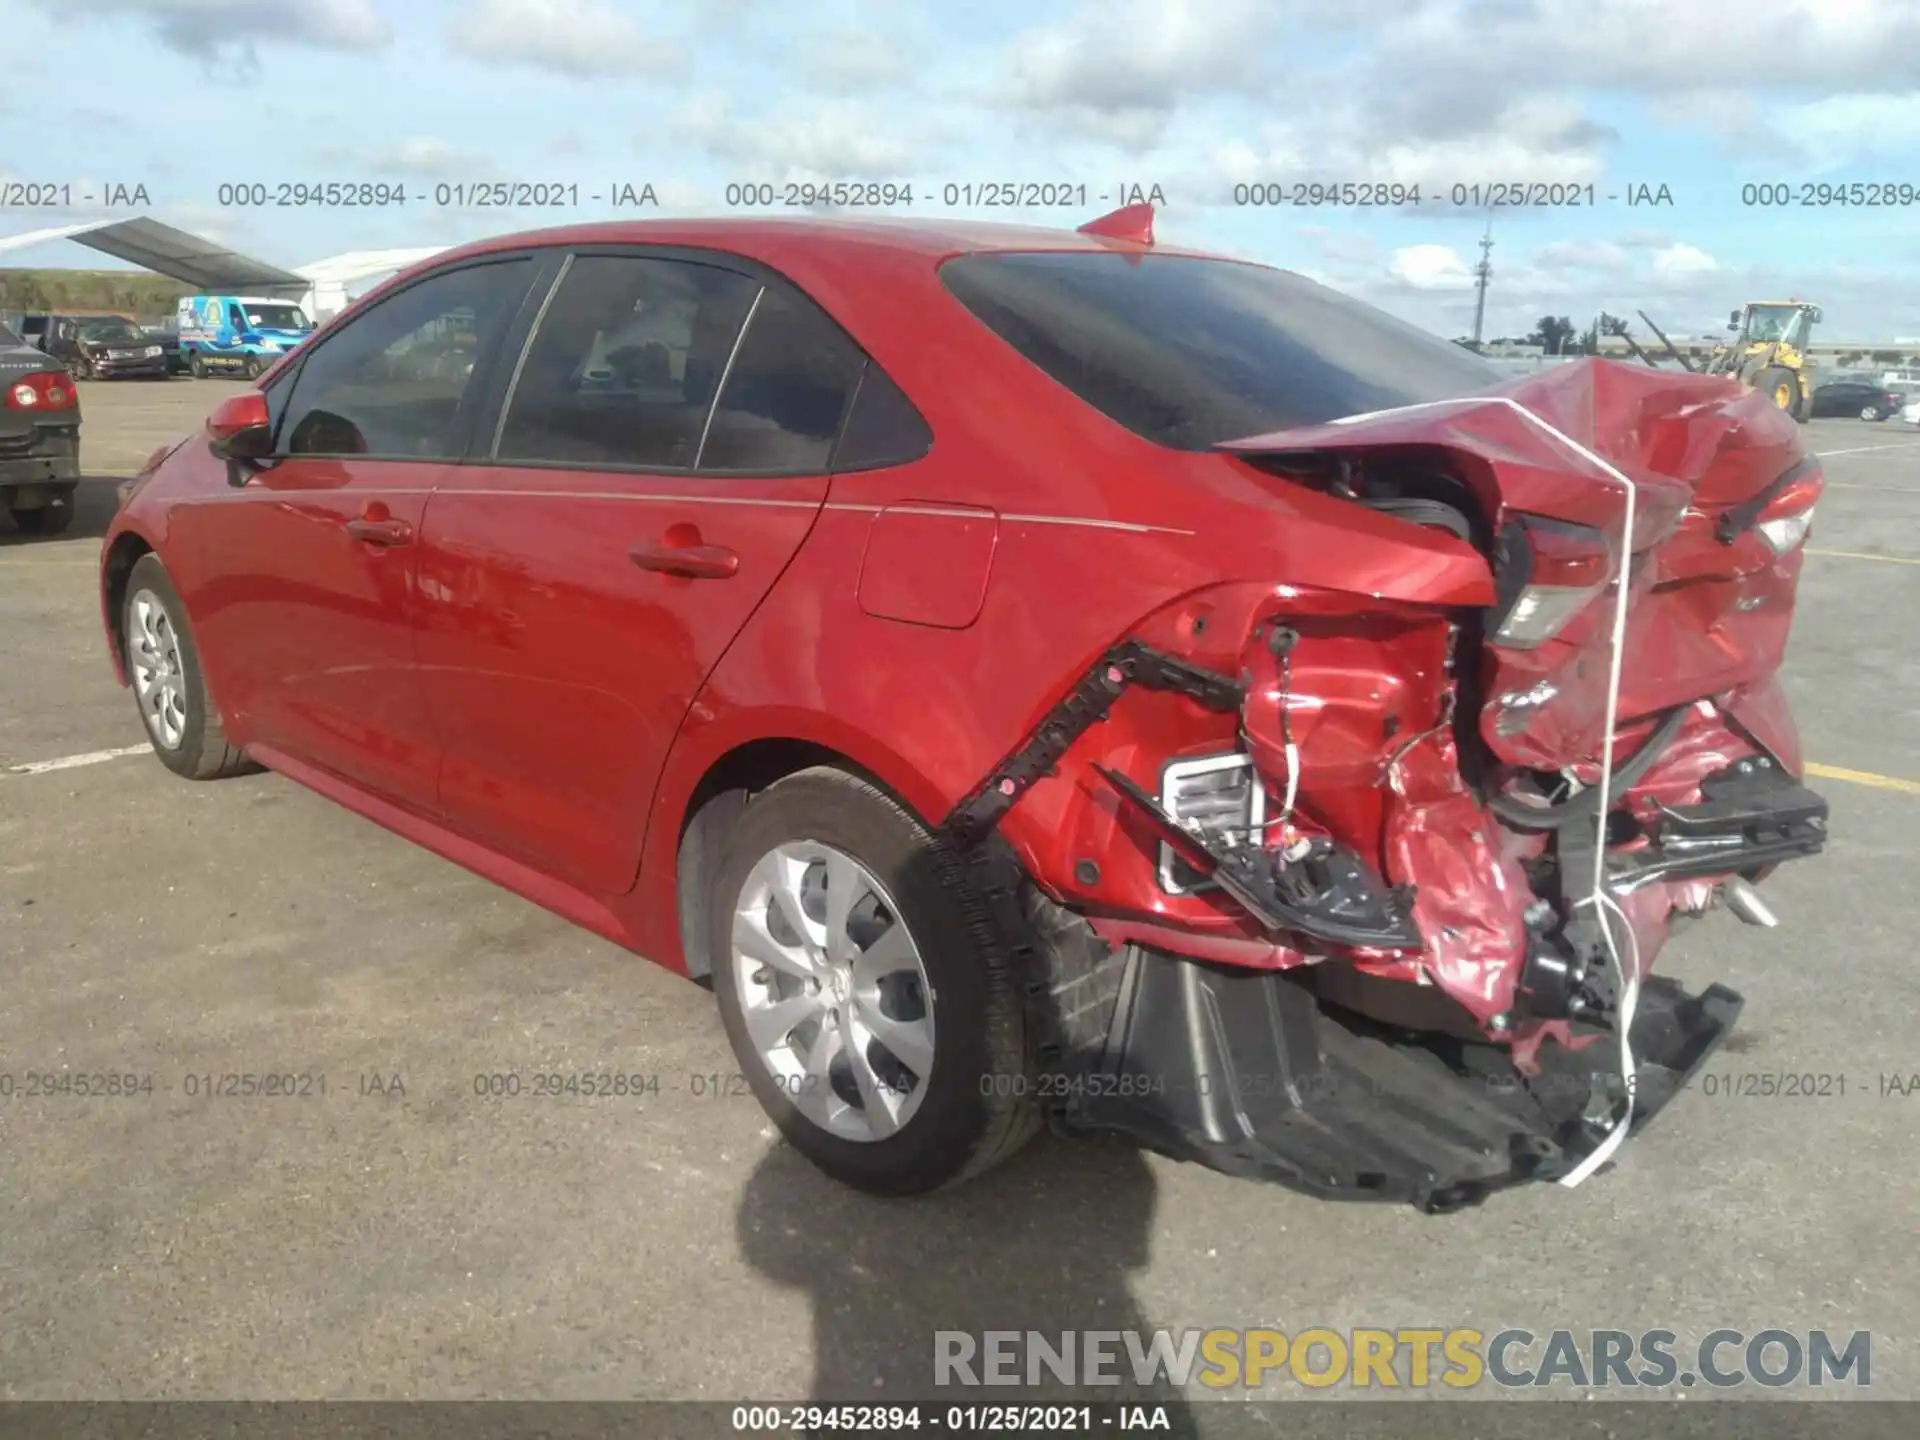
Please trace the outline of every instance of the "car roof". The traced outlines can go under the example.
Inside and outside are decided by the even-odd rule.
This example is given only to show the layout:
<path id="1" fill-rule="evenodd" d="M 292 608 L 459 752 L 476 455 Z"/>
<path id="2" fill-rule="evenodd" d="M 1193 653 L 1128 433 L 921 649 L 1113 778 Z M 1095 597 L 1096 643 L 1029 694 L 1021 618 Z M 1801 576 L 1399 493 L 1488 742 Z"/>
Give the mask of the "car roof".
<path id="1" fill-rule="evenodd" d="M 985 251 L 1040 251 L 1150 253 L 1204 256 L 1206 252 L 1085 235 L 1075 229 L 926 217 L 857 217 L 837 215 L 809 215 L 802 217 L 733 217 L 601 222 L 512 233 L 462 245 L 437 254 L 417 268 L 426 269 L 468 257 L 530 247 L 637 244 L 721 250 L 778 267 L 782 260 L 834 251 L 882 249 L 932 260 Z"/>

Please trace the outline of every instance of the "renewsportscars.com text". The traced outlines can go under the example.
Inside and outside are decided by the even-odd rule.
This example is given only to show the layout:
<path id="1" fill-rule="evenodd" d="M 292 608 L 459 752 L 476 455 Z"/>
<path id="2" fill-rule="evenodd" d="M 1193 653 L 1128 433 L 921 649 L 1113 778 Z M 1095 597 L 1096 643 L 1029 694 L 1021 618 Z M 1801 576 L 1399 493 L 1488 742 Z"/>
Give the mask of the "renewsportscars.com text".
<path id="1" fill-rule="evenodd" d="M 1717 1329 L 1690 1343 L 1671 1330 L 1556 1329 L 1542 1334 L 1515 1328 L 1488 1333 L 1472 1328 L 1310 1328 L 1292 1333 L 1266 1328 L 1157 1331 L 940 1331 L 933 1336 L 936 1386 L 1198 1386 L 1217 1389 L 1288 1385 L 1349 1389 L 1598 1388 L 1868 1387 L 1871 1383 L 1871 1332 Z"/>

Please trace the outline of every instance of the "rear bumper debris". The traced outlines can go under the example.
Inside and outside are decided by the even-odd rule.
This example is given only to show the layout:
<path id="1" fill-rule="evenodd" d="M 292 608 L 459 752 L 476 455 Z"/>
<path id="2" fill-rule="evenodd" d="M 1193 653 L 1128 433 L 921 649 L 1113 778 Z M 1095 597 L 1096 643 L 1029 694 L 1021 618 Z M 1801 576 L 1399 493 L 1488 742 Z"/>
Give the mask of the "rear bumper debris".
<path id="1" fill-rule="evenodd" d="M 1269 1180 L 1325 1198 L 1400 1201 L 1434 1214 L 1477 1203 L 1497 1189 L 1566 1175 L 1607 1136 L 1626 1093 L 1616 1036 L 1594 1030 L 1570 1046 L 1542 1046 L 1539 1074 L 1522 1075 L 1501 1047 L 1399 1032 L 1325 1006 L 1295 976 L 1208 965 L 1129 946 L 1096 975 L 1082 976 L 1053 996 L 1055 1014 L 1072 1013 L 1054 1044 L 1043 1093 L 1054 1098 L 1049 1120 L 1062 1133 L 1117 1132 L 1160 1152 L 1235 1175 Z M 1636 1132 L 1662 1110 L 1730 1031 L 1743 1002 L 1718 984 L 1695 997 L 1665 978 L 1649 978 L 1642 987 L 1630 1038 L 1636 1062 L 1633 1128 Z"/>
<path id="2" fill-rule="evenodd" d="M 1659 808 L 1652 825 L 1647 849 L 1610 859 L 1609 885 L 1617 891 L 1630 891 L 1652 880 L 1731 874 L 1819 853 L 1826 841 L 1827 802 L 1763 758 L 1746 764 L 1749 768 L 1707 777 L 1702 783 L 1700 804 Z"/>

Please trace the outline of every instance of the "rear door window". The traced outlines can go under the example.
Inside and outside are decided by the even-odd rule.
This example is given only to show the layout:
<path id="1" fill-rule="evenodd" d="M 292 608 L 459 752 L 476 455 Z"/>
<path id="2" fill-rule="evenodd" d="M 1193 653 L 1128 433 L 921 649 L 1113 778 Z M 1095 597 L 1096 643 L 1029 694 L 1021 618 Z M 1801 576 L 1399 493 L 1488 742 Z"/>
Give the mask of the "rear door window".
<path id="1" fill-rule="evenodd" d="M 1228 440 L 1327 421 L 1357 413 L 1474 393 L 1500 381 L 1499 373 L 1463 348 L 1291 272 L 1213 258 L 1092 251 L 976 254 L 951 260 L 940 271 L 946 287 L 972 313 L 1047 375 L 1129 430 L 1170 449 L 1206 449 Z"/>
<path id="2" fill-rule="evenodd" d="M 501 417 L 493 455 L 501 462 L 544 463 L 598 469 L 686 469 L 695 465 L 715 396 L 762 284 L 733 270 L 674 259 L 628 255 L 585 255 L 573 257 L 524 354 Z"/>

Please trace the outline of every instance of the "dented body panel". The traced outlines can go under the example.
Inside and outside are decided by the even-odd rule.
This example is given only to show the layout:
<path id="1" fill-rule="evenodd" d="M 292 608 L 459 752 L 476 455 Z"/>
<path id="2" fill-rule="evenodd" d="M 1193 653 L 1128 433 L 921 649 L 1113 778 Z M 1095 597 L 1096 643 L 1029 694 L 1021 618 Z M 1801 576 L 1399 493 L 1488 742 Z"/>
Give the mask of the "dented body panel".
<path id="1" fill-rule="evenodd" d="M 1547 1041 L 1582 1049 L 1627 982 L 1644 981 L 1675 917 L 1706 911 L 1722 879 L 1752 868 L 1752 858 L 1817 851 L 1824 819 L 1778 815 L 1779 829 L 1676 839 L 1684 855 L 1658 848 L 1664 819 L 1703 805 L 1704 786 L 1757 765 L 1790 779 L 1800 768 L 1798 736 L 1773 678 L 1785 651 L 1801 553 L 1780 553 L 1748 525 L 1783 477 L 1813 474 L 1790 421 L 1761 399 L 1725 382 L 1590 362 L 1503 387 L 1512 405 L 1462 401 L 1227 443 L 1283 505 L 1330 489 L 1372 528 L 1383 517 L 1362 507 L 1368 470 L 1445 476 L 1463 502 L 1456 544 L 1534 520 L 1589 529 L 1606 542 L 1612 566 L 1561 627 L 1537 642 L 1505 644 L 1496 624 L 1511 557 L 1488 545 L 1478 574 L 1430 572 L 1433 584 L 1280 585 L 1220 593 L 1150 617 L 1131 633 L 1236 677 L 1245 695 L 1233 727 L 1189 702 L 1128 694 L 1006 821 L 1031 874 L 1108 940 L 1253 969 L 1286 970 L 1334 963 L 1350 975 L 1433 989 L 1531 1074 Z M 1200 750 L 1243 749 L 1282 820 L 1240 844 L 1276 853 L 1317 842 L 1350 854 L 1408 901 L 1417 943 L 1345 946 L 1283 928 L 1232 888 L 1169 897 L 1150 859 L 1178 837 L 1152 799 L 1168 761 Z M 1575 867 L 1592 854 L 1594 813 L 1579 844 L 1546 822 L 1557 803 L 1527 784 L 1548 773 L 1572 796 L 1599 780 L 1621 551 L 1630 553 L 1605 862 L 1622 877 L 1614 911 L 1624 929 L 1610 937 L 1577 911 Z M 1632 971 L 1586 991 L 1577 980 L 1545 994 L 1553 968 L 1603 968 L 1610 947 Z M 1202 608 L 1242 639 L 1239 655 L 1195 637 L 1192 619 Z M 1636 493 L 1632 535 L 1624 535 L 1625 496 L 1595 457 L 1628 476 Z M 1394 517 L 1376 543 L 1382 555 L 1419 525 Z"/>
<path id="2" fill-rule="evenodd" d="M 471 834 L 444 799 L 431 731 L 417 750 L 422 794 L 397 794 L 318 754 L 278 753 L 237 705 L 227 737 L 631 948 L 694 974 L 712 963 L 682 901 L 702 871 L 702 808 L 782 765 L 833 764 L 877 781 L 965 861 L 1004 856 L 1028 911 L 999 922 L 1032 953 L 1031 995 L 1099 994 L 1042 1060 L 1107 1073 L 1130 1064 L 1186 1067 L 1195 1086 L 1238 1064 L 1351 1075 L 1410 1034 L 1450 1037 L 1524 1089 L 1578 1055 L 1583 1076 L 1614 1050 L 1623 981 L 1645 977 L 1675 916 L 1704 911 L 1726 880 L 1819 849 L 1825 807 L 1798 787 L 1800 743 L 1777 681 L 1819 475 L 1789 417 L 1732 381 L 1585 360 L 1502 385 L 1472 357 L 1296 276 L 1157 248 L 1137 227 L 1080 234 L 955 225 L 714 221 L 577 227 L 462 246 L 370 293 L 304 348 L 424 274 L 513 250 L 601 247 L 719 252 L 812 298 L 917 411 L 933 441 L 914 459 L 779 479 L 799 500 L 686 473 L 657 477 L 659 515 L 615 536 L 639 507 L 607 507 L 593 534 L 618 546 L 599 575 L 625 623 L 696 668 L 658 726 L 663 757 L 641 813 L 563 838 L 579 863 L 563 875 L 508 836 Z M 1158 1107 L 1067 1106 L 1061 1128 L 1119 1128 L 1227 1168 L 1247 1166 L 1320 1190 L 1441 1196 L 1552 1168 L 1592 1149 L 1581 1104 L 1435 1101 L 1471 1118 L 1465 1149 L 1301 1152 L 1291 1099 L 1251 1131 L 1199 1091 Z M 160 551 L 191 613 L 233 584 L 205 531 L 240 510 L 227 467 L 193 441 L 150 466 L 106 537 L 101 595 L 111 635 L 127 570 L 146 549 Z M 689 650 L 680 634 L 707 597 L 684 578 L 628 569 L 619 552 L 696 525 L 704 546 L 739 546 L 772 516 L 792 541 L 718 642 Z M 588 602 L 577 575 L 582 529 L 529 502 L 496 527 L 531 558 L 523 582 L 562 614 Z M 1738 1003 L 1670 997 L 1633 1026 L 1669 1077 L 1682 1077 L 1724 1030 Z M 1207 387 L 1205 346 L 1181 353 L 1181 320 L 1215 302 L 1251 319 L 1225 383 Z M 439 641 L 523 646 L 494 608 L 450 606 L 435 592 Z M 1324 1122 L 1403 1129 L 1432 1121 L 1415 1097 L 1437 1049 L 1399 1073 L 1407 1112 L 1354 1108 Z M 632 686 L 634 646 L 576 644 L 566 654 L 590 688 Z M 1136 326 L 1093 327 L 1094 364 L 1063 350 L 1079 317 L 1119 298 L 1144 306 Z M 1618 929 L 1579 904 L 1599 836 Z M 212 692 L 229 689 L 239 661 L 212 625 L 202 655 Z M 433 533 L 453 464 L 409 488 Z M 533 765 L 468 779 L 537 796 Z M 1609 693 L 1621 569 L 1628 587 L 1617 699 Z M 1609 737 L 1616 754 L 1607 816 L 1590 802 Z M 1220 1008 L 1243 1003 L 1281 1020 L 1237 1029 Z M 605 606 L 556 633 L 604 634 Z M 624 471 L 594 482 L 623 496 L 636 482 Z M 515 712 L 514 728 L 541 735 L 543 715 Z M 1007 319 L 1023 303 L 1049 339 Z M 1149 386 L 1120 373 L 1144 353 Z M 408 653 L 402 610 L 386 638 Z"/>

